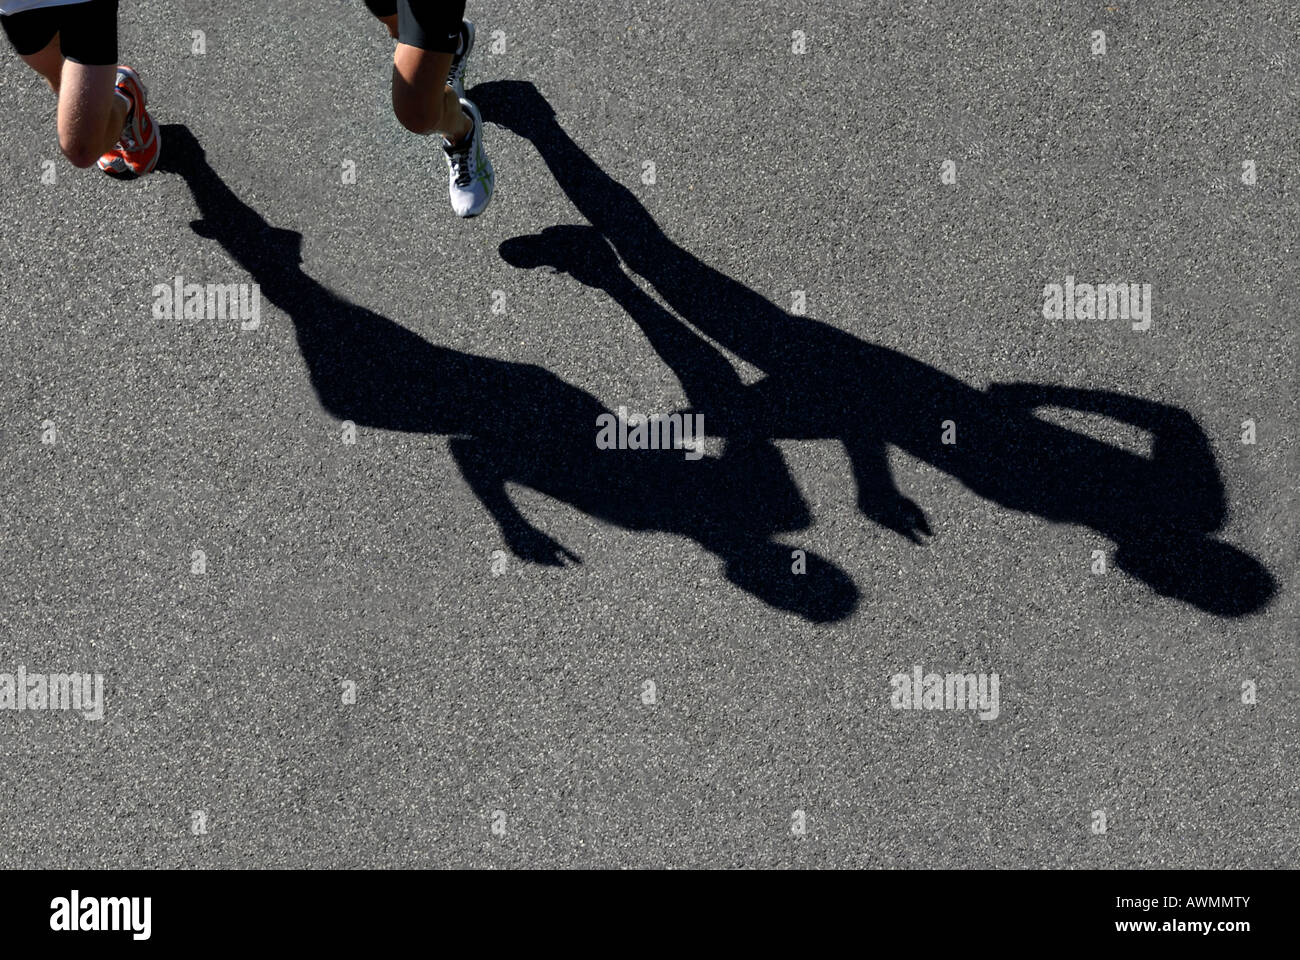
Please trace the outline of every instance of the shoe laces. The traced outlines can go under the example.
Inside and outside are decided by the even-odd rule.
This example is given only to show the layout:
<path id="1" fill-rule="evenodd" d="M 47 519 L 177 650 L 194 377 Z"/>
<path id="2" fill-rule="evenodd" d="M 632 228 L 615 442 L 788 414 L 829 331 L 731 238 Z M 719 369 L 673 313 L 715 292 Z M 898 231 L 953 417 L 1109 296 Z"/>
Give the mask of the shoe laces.
<path id="1" fill-rule="evenodd" d="M 124 151 L 128 152 L 137 149 L 138 145 L 133 134 L 134 126 L 134 118 L 135 108 L 133 104 L 128 110 L 125 120 L 124 126 L 118 142 Z"/>
<path id="2" fill-rule="evenodd" d="M 472 179 L 472 166 L 470 156 L 474 135 L 474 130 L 459 144 L 444 143 L 444 148 L 455 176 L 455 183 L 462 188 L 469 185 Z"/>

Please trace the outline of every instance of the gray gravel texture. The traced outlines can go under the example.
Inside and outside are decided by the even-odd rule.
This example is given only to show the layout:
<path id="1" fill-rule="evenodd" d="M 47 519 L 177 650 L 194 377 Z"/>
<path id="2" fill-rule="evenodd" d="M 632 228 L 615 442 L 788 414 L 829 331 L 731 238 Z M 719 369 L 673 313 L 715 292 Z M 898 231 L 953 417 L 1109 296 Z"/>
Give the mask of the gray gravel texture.
<path id="1" fill-rule="evenodd" d="M 1297 118 L 1300 10 L 1294 3 L 714 3 L 470 2 L 480 33 L 468 84 L 483 108 L 498 192 L 484 217 L 455 219 L 437 144 L 405 132 L 388 109 L 391 42 L 358 1 L 255 4 L 143 0 L 122 4 L 122 57 L 141 71 L 171 154 L 157 174 L 127 184 L 69 166 L 57 152 L 53 97 L 11 54 L 2 67 L 0 161 L 0 671 L 102 673 L 104 720 L 64 712 L 0 710 L 0 867 L 1296 867 L 1300 812 L 1297 640 Z M 1058 428 L 985 448 L 988 386 L 1019 381 L 1118 393 L 1186 413 L 1223 487 L 1217 538 L 1247 573 L 1173 554 L 1144 581 L 1118 563 L 1107 480 L 1032 445 L 1067 428 L 1145 458 L 1161 445 L 1142 428 L 1069 410 L 1038 415 Z M 705 413 L 707 455 L 595 450 L 593 409 Z M 890 677 L 914 669 L 999 674 L 1000 715 L 893 709 Z M 1151 283 L 1154 322 L 1043 319 L 1043 286 L 1065 279 Z M 846 440 L 866 432 L 933 534 L 910 538 L 861 507 Z M 154 319 L 154 286 L 258 283 L 265 302 L 257 330 L 228 319 Z M 484 450 L 502 489 L 535 531 L 534 556 L 561 545 L 581 563 L 539 564 L 517 556 L 464 467 Z M 741 575 L 723 557 L 756 530 L 766 548 Z M 1176 470 L 1143 509 L 1192 500 Z M 1268 595 L 1225 614 L 1238 574 Z M 807 552 L 811 572 L 773 587 L 796 549 Z M 951 400 L 957 444 L 936 446 Z M 567 270 L 518 264 L 569 256 Z M 750 464 L 740 435 L 758 423 Z"/>

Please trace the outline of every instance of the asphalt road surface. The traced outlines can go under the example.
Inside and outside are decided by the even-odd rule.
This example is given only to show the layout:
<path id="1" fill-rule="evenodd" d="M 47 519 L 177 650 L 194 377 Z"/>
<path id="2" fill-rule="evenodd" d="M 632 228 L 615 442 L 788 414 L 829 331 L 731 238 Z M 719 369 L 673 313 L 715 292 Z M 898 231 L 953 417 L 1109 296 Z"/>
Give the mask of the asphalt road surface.
<path id="1" fill-rule="evenodd" d="M 50 92 L 10 54 L 2 67 L 0 159 L 0 674 L 13 677 L 0 717 L 0 867 L 281 867 L 384 866 L 1295 867 L 1300 801 L 1297 642 L 1297 111 L 1300 17 L 1294 4 L 711 2 L 470 2 L 480 41 L 469 68 L 499 186 L 482 218 L 452 216 L 440 150 L 399 127 L 389 108 L 390 40 L 360 2 L 133 0 L 122 5 L 122 58 L 141 71 L 164 136 L 162 169 L 134 183 L 71 168 L 58 153 Z M 705 451 L 598 449 L 596 416 L 618 412 L 703 415 Z M 13 701 L 18 672 L 102 676 L 103 719 Z M 1044 317 L 1045 286 L 1136 284 L 1132 317 Z M 258 316 L 166 316 L 158 303 L 179 282 L 242 286 Z M 909 710 L 916 671 L 973 676 L 986 701 Z"/>

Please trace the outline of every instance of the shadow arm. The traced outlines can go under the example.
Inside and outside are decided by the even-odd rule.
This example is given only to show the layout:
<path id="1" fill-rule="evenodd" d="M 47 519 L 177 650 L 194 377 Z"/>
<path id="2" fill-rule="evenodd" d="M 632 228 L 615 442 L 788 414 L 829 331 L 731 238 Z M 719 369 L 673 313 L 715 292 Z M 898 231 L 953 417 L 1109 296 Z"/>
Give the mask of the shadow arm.
<path id="1" fill-rule="evenodd" d="M 1054 406 L 1106 416 L 1158 434 L 1174 427 L 1182 429 L 1194 424 L 1190 414 L 1178 407 L 1110 391 L 1045 384 L 1016 382 L 991 384 L 988 389 L 989 396 L 998 401 L 1029 410 L 1044 406 Z"/>
<path id="2" fill-rule="evenodd" d="M 855 435 L 844 439 L 845 448 L 851 462 L 858 493 L 858 506 L 864 515 L 916 543 L 921 543 L 921 534 L 932 535 L 932 530 L 924 513 L 917 504 L 898 490 L 888 463 L 886 445 L 879 437 Z"/>
<path id="3" fill-rule="evenodd" d="M 1041 384 L 1010 383 L 990 385 L 988 393 L 993 400 L 1030 410 L 1042 406 L 1052 406 L 1105 416 L 1152 433 L 1151 458 L 1152 467 L 1170 480 L 1173 487 L 1186 495 L 1194 494 L 1193 501 L 1201 505 L 1197 511 L 1205 516 L 1204 529 L 1216 529 L 1226 516 L 1226 501 L 1215 455 L 1208 436 L 1192 415 L 1182 408 L 1129 395 L 1108 391 Z"/>
<path id="4" fill-rule="evenodd" d="M 728 359 L 702 336 L 665 309 L 620 271 L 617 279 L 609 284 L 608 292 L 640 327 L 655 352 L 674 372 L 682 386 L 689 403 L 695 410 L 710 415 L 719 413 L 743 394 L 745 385 Z"/>
<path id="5" fill-rule="evenodd" d="M 449 441 L 449 449 L 459 469 L 475 495 L 496 521 L 507 545 L 516 556 L 527 561 L 550 566 L 564 566 L 566 562 L 577 564 L 581 562 L 580 558 L 531 524 L 516 507 L 506 491 L 504 472 L 498 469 L 484 444 L 467 438 L 457 437 Z"/>

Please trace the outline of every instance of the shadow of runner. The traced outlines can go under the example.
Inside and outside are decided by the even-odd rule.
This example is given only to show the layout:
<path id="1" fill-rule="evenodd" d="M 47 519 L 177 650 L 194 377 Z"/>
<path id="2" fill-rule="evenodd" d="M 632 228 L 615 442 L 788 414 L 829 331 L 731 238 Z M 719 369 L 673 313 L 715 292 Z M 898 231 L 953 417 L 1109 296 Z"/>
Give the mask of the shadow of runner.
<path id="1" fill-rule="evenodd" d="M 259 285 L 265 298 L 290 318 L 313 385 L 325 409 L 333 416 L 380 429 L 448 435 L 450 450 L 469 486 L 498 523 L 507 546 L 522 560 L 557 566 L 580 561 L 576 555 L 528 522 L 509 499 L 506 484 L 520 484 L 567 503 L 596 518 L 631 530 L 660 531 L 690 538 L 720 558 L 727 579 L 772 606 L 817 622 L 841 621 L 855 609 L 859 594 L 851 579 L 835 565 L 807 551 L 805 575 L 792 574 L 791 548 L 772 540 L 774 533 L 808 526 L 810 514 L 780 459 L 758 455 L 687 459 L 683 450 L 599 450 L 596 444 L 598 417 L 612 414 L 597 399 L 538 366 L 507 362 L 436 346 L 384 316 L 342 299 L 301 270 L 301 234 L 273 227 L 229 189 L 207 162 L 200 144 L 184 125 L 164 126 L 168 149 L 158 169 L 183 176 L 201 213 L 192 230 L 218 243 Z"/>
<path id="2" fill-rule="evenodd" d="M 1001 505 L 1057 522 L 1084 525 L 1116 543 L 1115 564 L 1157 592 L 1221 616 L 1242 616 L 1265 608 L 1277 590 L 1273 576 L 1254 557 L 1209 535 L 1221 527 L 1227 514 L 1223 485 L 1206 434 L 1185 410 L 1123 394 L 1040 384 L 996 384 L 982 391 L 898 351 L 875 345 L 814 319 L 790 315 L 747 287 L 708 266 L 667 237 L 631 191 L 611 178 L 563 131 L 546 99 L 527 81 L 492 81 L 470 91 L 484 118 L 529 139 L 591 228 L 559 226 L 502 243 L 502 258 L 519 267 L 551 266 L 608 292 L 630 314 L 683 383 L 695 412 L 704 412 L 710 435 L 736 440 L 750 450 L 776 439 L 839 439 L 847 449 L 856 482 L 858 506 L 868 518 L 918 543 L 931 530 L 922 509 L 896 488 L 885 454 L 890 443 L 952 475 L 972 490 Z M 1140 456 L 1034 416 L 1042 407 L 1060 407 L 1107 416 L 1148 431 L 1153 437 L 1151 457 Z M 718 352 L 634 285 L 622 268 L 641 275 L 689 324 L 767 374 L 748 388 L 718 369 Z M 955 423 L 956 443 L 942 443 L 944 421 Z"/>

